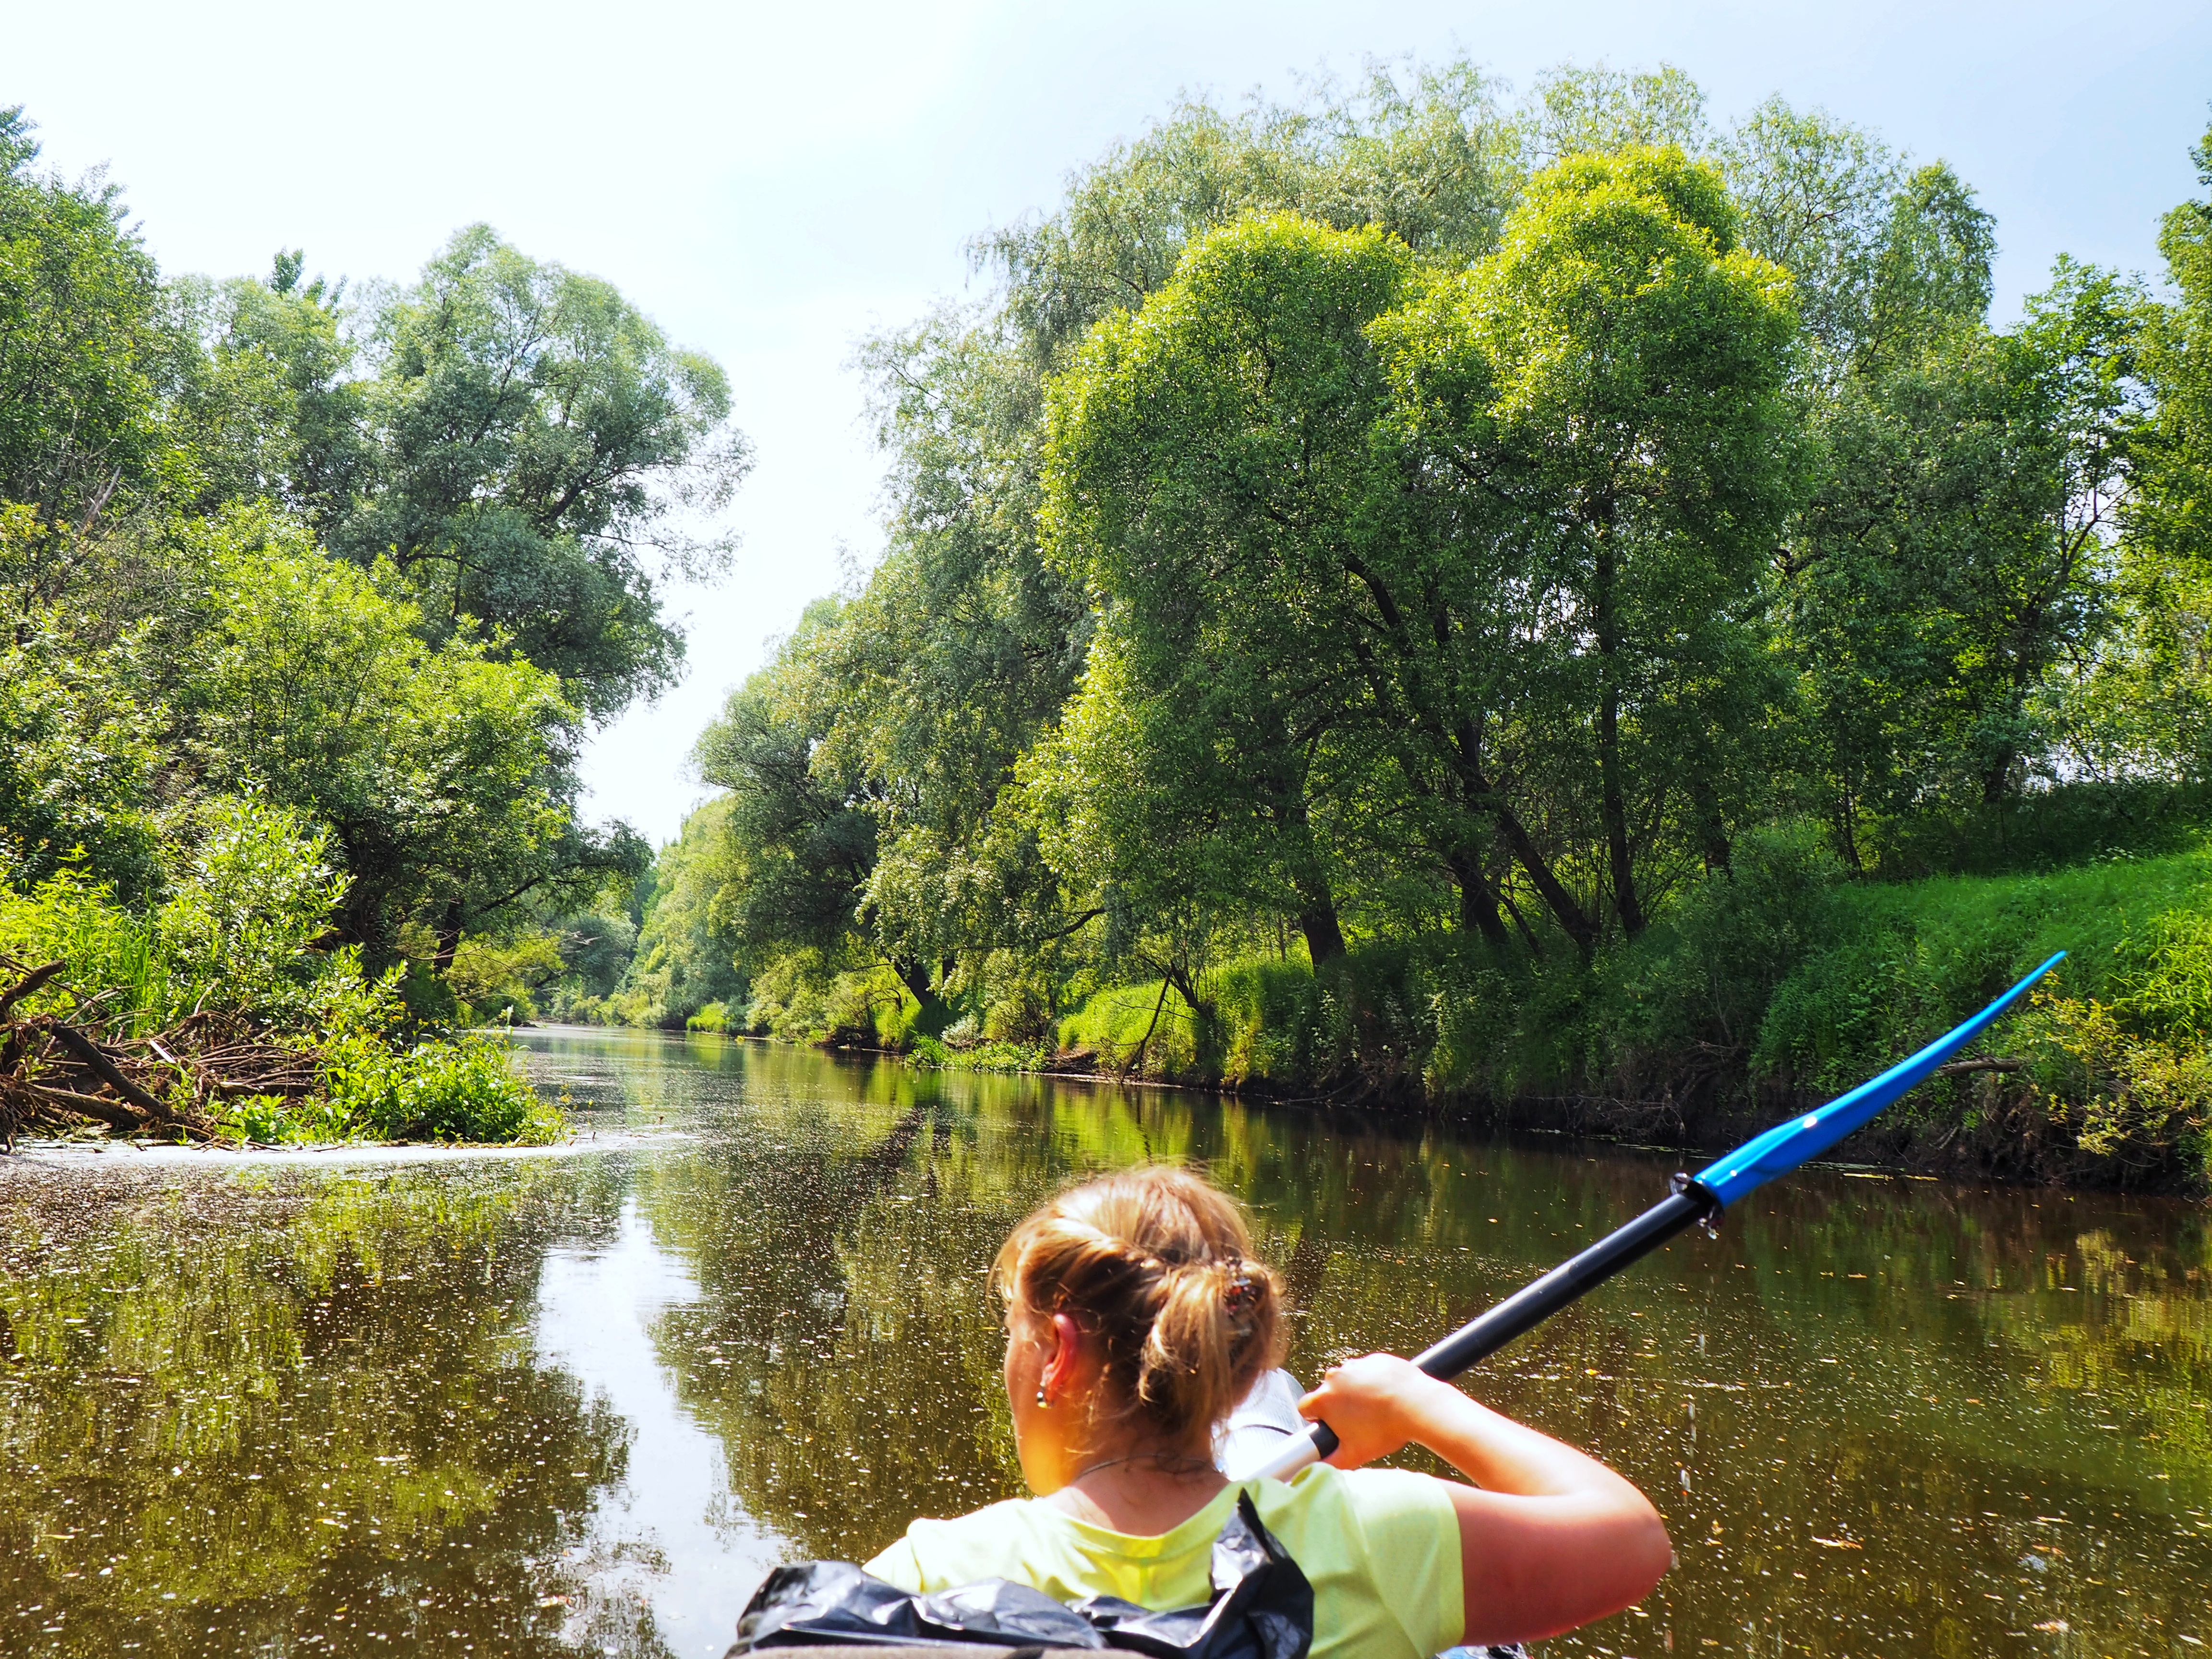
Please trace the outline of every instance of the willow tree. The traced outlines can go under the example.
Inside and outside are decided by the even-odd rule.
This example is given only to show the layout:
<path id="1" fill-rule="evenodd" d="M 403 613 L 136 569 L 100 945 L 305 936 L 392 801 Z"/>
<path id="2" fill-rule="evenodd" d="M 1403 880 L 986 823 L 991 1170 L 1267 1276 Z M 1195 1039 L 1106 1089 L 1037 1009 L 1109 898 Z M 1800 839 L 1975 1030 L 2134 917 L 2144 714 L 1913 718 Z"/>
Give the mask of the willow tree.
<path id="1" fill-rule="evenodd" d="M 1787 384 L 1796 322 L 1784 274 L 1735 246 L 1734 214 L 1717 173 L 1666 149 L 1568 161 L 1536 177 L 1496 252 L 1462 276 L 1422 276 L 1405 247 L 1377 231 L 1340 233 L 1288 217 L 1249 221 L 1201 240 L 1141 313 L 1103 322 L 1057 392 L 1048 449 L 1046 520 L 1056 550 L 1089 580 L 1102 608 L 1090 674 L 1060 738 L 1078 822 L 1123 852 L 1103 865 L 1118 877 L 1286 892 L 1316 962 L 1341 947 L 1329 870 L 1362 838 L 1396 841 L 1458 883 L 1462 921 L 1502 940 L 1496 877 L 1514 867 L 1577 948 L 1590 951 L 1610 918 L 1632 935 L 1645 925 L 1644 871 L 1689 850 L 1723 863 L 1743 748 L 1773 690 L 1759 626 L 1760 577 L 1796 488 Z"/>
<path id="2" fill-rule="evenodd" d="M 1353 731 L 1358 690 L 1357 624 L 1343 603 L 1348 571 L 1360 562 L 1361 522 L 1377 487 L 1370 437 L 1389 390 L 1365 326 L 1402 299 L 1414 274 L 1410 251 L 1378 229 L 1340 234 L 1288 215 L 1248 220 L 1203 238 L 1142 312 L 1100 322 L 1055 391 L 1048 422 L 1044 526 L 1053 555 L 1089 584 L 1101 608 L 1090 666 L 1054 751 L 1072 775 L 1073 817 L 1104 842 L 1100 868 L 1123 889 L 1293 915 L 1316 964 L 1346 948 L 1330 867 L 1328 822 L 1345 805 L 1331 750 Z"/>
<path id="3" fill-rule="evenodd" d="M 732 544 L 686 530 L 724 505 L 750 464 L 747 441 L 730 426 L 727 376 L 710 357 L 681 349 L 609 283 L 526 255 L 481 224 L 458 232 L 409 287 L 376 288 L 350 310 L 365 326 L 351 327 L 334 288 L 301 280 L 299 253 L 280 254 L 270 278 L 188 298 L 206 349 L 189 398 L 214 480 L 279 500 L 305 519 L 332 554 L 367 568 L 388 560 L 420 611 L 431 643 L 477 625 L 503 650 L 559 675 L 568 698 L 587 719 L 602 720 L 674 681 L 684 641 L 662 611 L 658 586 L 669 572 L 706 574 L 720 570 Z"/>
<path id="4" fill-rule="evenodd" d="M 1540 864 L 1504 815 L 1524 810 L 1503 793 L 1490 796 L 1523 866 L 1562 928 L 1588 951 L 1606 919 L 1550 863 L 1577 864 L 1599 879 L 1614 919 L 1632 936 L 1646 925 L 1645 872 L 1691 849 L 1723 863 L 1743 742 L 1759 726 L 1770 688 L 1759 620 L 1760 577 L 1796 490 L 1794 424 L 1785 394 L 1796 323 L 1786 275 L 1738 245 L 1736 216 L 1717 172 L 1670 149 L 1571 159 L 1534 178 L 1497 253 L 1388 323 L 1404 427 L 1424 458 L 1423 488 L 1469 502 L 1460 556 L 1498 569 L 1486 639 L 1508 658 L 1489 678 L 1508 698 L 1488 713 L 1496 747 L 1513 753 L 1522 801 L 1551 824 L 1552 858 Z"/>

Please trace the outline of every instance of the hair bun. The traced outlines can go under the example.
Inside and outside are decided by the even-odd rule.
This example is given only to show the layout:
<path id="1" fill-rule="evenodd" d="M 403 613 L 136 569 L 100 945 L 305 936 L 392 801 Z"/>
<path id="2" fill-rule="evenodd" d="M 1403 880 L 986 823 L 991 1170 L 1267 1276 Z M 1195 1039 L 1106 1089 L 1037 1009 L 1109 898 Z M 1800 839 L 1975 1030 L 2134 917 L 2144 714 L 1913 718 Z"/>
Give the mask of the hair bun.
<path id="1" fill-rule="evenodd" d="M 1170 1166 L 1150 1166 L 1097 1178 L 1067 1189 L 1027 1217 L 1007 1240 L 993 1267 L 994 1282 L 1012 1305 L 1073 1315 L 1103 1341 L 1106 1360 L 1097 1410 L 1112 1416 L 1139 1413 L 1178 1440 L 1224 1420 L 1262 1372 L 1279 1363 L 1285 1343 L 1279 1281 L 1270 1267 L 1252 1259 L 1249 1230 L 1237 1204 L 1192 1171 Z"/>

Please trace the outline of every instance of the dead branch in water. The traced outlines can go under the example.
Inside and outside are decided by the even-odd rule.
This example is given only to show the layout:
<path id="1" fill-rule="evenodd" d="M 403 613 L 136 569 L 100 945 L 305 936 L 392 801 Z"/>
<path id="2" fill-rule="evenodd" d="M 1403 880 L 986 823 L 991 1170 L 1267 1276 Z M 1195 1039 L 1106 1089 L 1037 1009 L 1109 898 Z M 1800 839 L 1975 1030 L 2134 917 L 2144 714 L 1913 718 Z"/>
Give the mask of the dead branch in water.
<path id="1" fill-rule="evenodd" d="M 113 1131 L 205 1143 L 236 1137 L 222 1124 L 222 1103 L 258 1096 L 304 1097 L 319 1091 L 324 1081 L 320 1053 L 282 1042 L 266 1026 L 234 1013 L 198 1011 L 168 1030 L 139 1037 L 119 1034 L 95 1021 L 100 997 L 83 995 L 60 976 L 66 964 L 55 961 L 34 969 L 0 952 L 0 975 L 15 975 L 13 984 L 0 984 L 0 1150 L 12 1150 L 16 1135 L 36 1129 L 64 1131 L 96 1123 Z M 9 1015 L 17 1006 L 57 981 L 73 994 L 72 1018 L 53 1012 Z"/>

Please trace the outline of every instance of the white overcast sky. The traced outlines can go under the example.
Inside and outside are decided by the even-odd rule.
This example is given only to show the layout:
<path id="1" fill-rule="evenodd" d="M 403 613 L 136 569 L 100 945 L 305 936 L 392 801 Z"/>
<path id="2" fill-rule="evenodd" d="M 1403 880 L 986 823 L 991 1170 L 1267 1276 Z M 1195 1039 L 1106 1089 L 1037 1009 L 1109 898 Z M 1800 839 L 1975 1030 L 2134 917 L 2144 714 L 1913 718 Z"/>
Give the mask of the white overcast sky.
<path id="1" fill-rule="evenodd" d="M 278 246 L 305 246 L 311 272 L 404 278 L 459 225 L 487 220 L 525 251 L 610 278 L 679 341 L 722 362 L 759 464 L 732 514 L 745 545 L 726 583 L 672 596 L 691 626 L 687 682 L 600 734 L 586 758 L 591 809 L 665 839 L 702 792 L 684 765 L 695 734 L 810 599 L 836 584 L 841 546 L 866 562 L 879 550 L 878 475 L 848 361 L 857 339 L 965 286 L 964 241 L 976 230 L 1049 205 L 1068 170 L 1143 128 L 1186 88 L 1232 102 L 1255 88 L 1288 94 L 1299 74 L 1357 71 L 1364 58 L 1467 52 L 1517 87 L 1560 61 L 1687 70 L 1725 120 L 1773 92 L 1870 126 L 1916 156 L 1950 160 L 1998 217 L 2000 313 L 2036 287 L 2057 252 L 2154 274 L 2157 216 L 2196 189 L 2186 148 L 2204 131 L 2212 86 L 2212 5 L 2148 0 L 2111 10 L 2074 3 L 1653 3 L 1653 0 L 1369 3 L 931 3 L 843 6 L 635 0 L 624 6 L 404 0 L 374 7 L 0 0 L 0 103 L 22 102 L 64 172 L 106 162 L 167 271 L 263 272 Z"/>

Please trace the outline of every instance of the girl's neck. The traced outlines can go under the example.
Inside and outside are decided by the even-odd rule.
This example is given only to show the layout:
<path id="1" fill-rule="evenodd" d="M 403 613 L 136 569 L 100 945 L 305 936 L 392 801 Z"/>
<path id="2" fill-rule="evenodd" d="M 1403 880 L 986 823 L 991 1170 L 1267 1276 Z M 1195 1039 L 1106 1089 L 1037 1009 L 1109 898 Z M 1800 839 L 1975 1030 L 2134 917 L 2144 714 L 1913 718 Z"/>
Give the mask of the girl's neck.
<path id="1" fill-rule="evenodd" d="M 1126 1534 L 1148 1537 L 1162 1535 L 1203 1510 L 1228 1483 L 1209 1459 L 1184 1449 L 1152 1448 L 1125 1451 L 1103 1450 L 1097 1456 L 1079 1460 L 1075 1475 L 1043 1501 L 1087 1523 Z"/>

